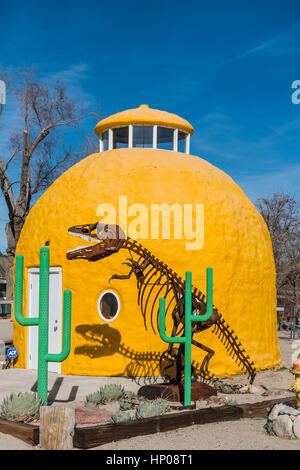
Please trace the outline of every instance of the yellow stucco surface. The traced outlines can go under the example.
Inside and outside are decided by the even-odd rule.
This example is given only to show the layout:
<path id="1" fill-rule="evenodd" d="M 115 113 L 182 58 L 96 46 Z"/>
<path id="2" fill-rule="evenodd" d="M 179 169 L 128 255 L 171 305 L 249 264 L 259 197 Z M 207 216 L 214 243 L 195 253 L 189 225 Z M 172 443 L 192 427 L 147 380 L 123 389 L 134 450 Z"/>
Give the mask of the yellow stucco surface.
<path id="1" fill-rule="evenodd" d="M 194 131 L 193 128 L 189 122 L 179 116 L 172 113 L 151 108 L 147 105 L 140 105 L 139 107 L 127 110 L 117 113 L 102 120 L 95 126 L 95 133 L 98 135 L 109 128 L 125 126 L 130 124 L 139 125 L 160 125 L 168 127 L 177 128 L 192 135 Z"/>
<path id="2" fill-rule="evenodd" d="M 17 254 L 24 254 L 24 315 L 27 315 L 27 268 L 39 266 L 39 248 L 50 241 L 50 265 L 62 267 L 63 289 L 71 289 L 73 293 L 71 351 L 69 356 L 62 364 L 62 374 L 95 375 L 147 375 L 158 374 L 157 363 L 159 355 L 168 347 L 151 329 L 145 330 L 142 316 L 137 301 L 136 279 L 108 281 L 112 274 L 128 274 L 128 269 L 122 263 L 129 254 L 124 250 L 97 262 L 66 259 L 66 251 L 87 243 L 68 234 L 68 228 L 75 225 L 97 222 L 96 210 L 100 203 L 109 203 L 118 208 L 119 195 L 127 195 L 128 205 L 139 203 L 150 208 L 150 204 L 204 204 L 204 244 L 202 249 L 197 251 L 186 250 L 186 240 L 138 240 L 158 258 L 166 263 L 183 278 L 186 270 L 192 271 L 193 285 L 205 293 L 205 269 L 210 265 L 214 270 L 214 304 L 235 332 L 258 370 L 272 367 L 280 364 L 276 318 L 275 270 L 270 238 L 266 225 L 254 206 L 229 176 L 201 158 L 171 151 L 133 148 L 113 150 L 88 156 L 63 174 L 43 195 L 31 210 L 24 226 L 17 248 Z M 217 351 L 210 363 L 210 370 L 217 375 L 238 374 L 240 370 L 216 335 L 208 330 L 196 335 L 195 339 Z M 96 308 L 99 295 L 107 288 L 115 290 L 121 301 L 120 314 L 114 322 L 106 323 L 100 317 Z M 14 343 L 19 351 L 17 367 L 26 368 L 26 329 L 14 322 Z M 192 359 L 200 363 L 204 352 L 192 346 Z"/>

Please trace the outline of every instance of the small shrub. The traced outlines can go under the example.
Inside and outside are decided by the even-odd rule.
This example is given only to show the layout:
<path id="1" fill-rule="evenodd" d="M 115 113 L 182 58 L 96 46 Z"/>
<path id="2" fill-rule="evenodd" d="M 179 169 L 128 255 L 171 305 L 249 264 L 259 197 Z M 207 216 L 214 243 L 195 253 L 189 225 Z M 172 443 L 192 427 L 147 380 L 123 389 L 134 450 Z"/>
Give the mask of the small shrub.
<path id="1" fill-rule="evenodd" d="M 132 419 L 130 415 L 128 413 L 121 411 L 120 411 L 111 417 L 110 421 L 113 423 L 117 423 L 129 421 Z"/>
<path id="2" fill-rule="evenodd" d="M 37 398 L 35 393 L 24 392 L 26 393 L 11 394 L 9 397 L 4 398 L 1 404 L 1 415 L 5 418 L 9 420 L 28 423 L 38 418 L 41 404 L 41 398 Z"/>
<path id="3" fill-rule="evenodd" d="M 143 418 L 162 415 L 164 413 L 168 410 L 169 406 L 166 400 L 160 398 L 158 399 L 153 401 L 149 401 L 143 402 L 138 405 L 136 409 L 136 416 L 138 419 Z"/>
<path id="4" fill-rule="evenodd" d="M 117 384 L 110 384 L 106 385 L 100 389 L 102 394 L 105 401 L 105 402 L 116 401 L 123 397 L 124 393 L 124 389 L 121 385 Z"/>
<path id="5" fill-rule="evenodd" d="M 91 394 L 87 395 L 86 400 L 84 406 L 86 407 L 95 408 L 100 404 L 105 402 L 104 398 L 101 388 L 99 391 Z"/>
<path id="6" fill-rule="evenodd" d="M 133 400 L 123 399 L 120 402 L 120 410 L 126 410 L 131 409 L 134 405 L 135 404 L 131 401 Z"/>

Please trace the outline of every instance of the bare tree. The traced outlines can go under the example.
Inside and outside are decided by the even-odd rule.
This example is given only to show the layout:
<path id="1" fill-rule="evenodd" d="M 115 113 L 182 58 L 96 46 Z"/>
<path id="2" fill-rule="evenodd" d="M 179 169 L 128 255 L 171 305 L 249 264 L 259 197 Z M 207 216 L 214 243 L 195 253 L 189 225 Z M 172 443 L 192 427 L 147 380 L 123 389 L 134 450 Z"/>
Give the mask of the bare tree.
<path id="1" fill-rule="evenodd" d="M 64 170 L 80 158 L 78 153 L 72 152 L 71 146 L 66 144 L 65 134 L 61 130 L 72 127 L 78 127 L 78 123 L 94 113 L 85 114 L 81 106 L 70 97 L 64 84 L 58 82 L 51 84 L 40 81 L 31 69 L 22 71 L 6 80 L 9 84 L 9 92 L 14 96 L 19 109 L 19 129 L 10 129 L 10 143 L 5 155 L 0 155 L 0 187 L 8 212 L 8 222 L 5 228 L 7 243 L 6 254 L 0 253 L 0 266 L 5 273 L 7 281 L 7 298 L 12 298 L 12 268 L 17 243 L 23 226 L 32 204 L 33 198 L 48 187 L 57 177 Z"/>
<path id="2" fill-rule="evenodd" d="M 299 305 L 300 269 L 300 220 L 299 205 L 295 198 L 287 194 L 281 193 L 276 193 L 270 198 L 259 198 L 256 203 L 258 209 L 262 215 L 268 227 L 271 237 L 276 267 L 277 285 L 277 295 L 278 303 L 281 304 L 288 302 L 297 306 Z"/>

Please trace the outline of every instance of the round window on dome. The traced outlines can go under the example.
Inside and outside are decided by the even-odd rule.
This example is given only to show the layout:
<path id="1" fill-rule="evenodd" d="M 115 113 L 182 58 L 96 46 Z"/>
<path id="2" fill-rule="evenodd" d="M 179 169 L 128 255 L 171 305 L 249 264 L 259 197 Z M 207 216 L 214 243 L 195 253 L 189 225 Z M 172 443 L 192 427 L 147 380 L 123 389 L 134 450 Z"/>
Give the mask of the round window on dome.
<path id="1" fill-rule="evenodd" d="M 120 302 L 119 298 L 115 292 L 109 290 L 102 293 L 99 298 L 97 306 L 100 317 L 106 322 L 111 322 L 115 320 L 119 314 L 120 310 Z"/>

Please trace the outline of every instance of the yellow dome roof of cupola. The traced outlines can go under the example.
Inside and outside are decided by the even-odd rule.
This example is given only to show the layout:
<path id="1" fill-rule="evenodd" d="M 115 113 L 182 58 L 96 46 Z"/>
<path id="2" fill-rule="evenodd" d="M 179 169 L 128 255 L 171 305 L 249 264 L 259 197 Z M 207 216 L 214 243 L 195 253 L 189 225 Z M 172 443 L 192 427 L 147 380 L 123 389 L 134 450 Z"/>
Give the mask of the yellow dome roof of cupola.
<path id="1" fill-rule="evenodd" d="M 177 115 L 168 112 L 150 108 L 147 104 L 142 104 L 137 108 L 126 110 L 108 117 L 100 121 L 95 128 L 95 133 L 99 136 L 104 131 L 110 128 L 126 126 L 131 124 L 136 125 L 157 125 L 179 129 L 192 135 L 194 130 L 190 123 Z"/>

